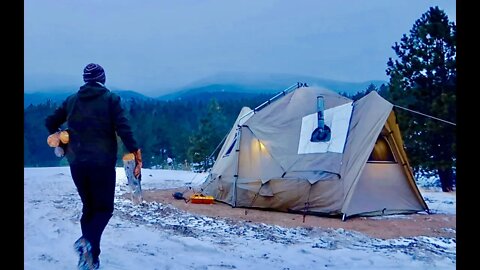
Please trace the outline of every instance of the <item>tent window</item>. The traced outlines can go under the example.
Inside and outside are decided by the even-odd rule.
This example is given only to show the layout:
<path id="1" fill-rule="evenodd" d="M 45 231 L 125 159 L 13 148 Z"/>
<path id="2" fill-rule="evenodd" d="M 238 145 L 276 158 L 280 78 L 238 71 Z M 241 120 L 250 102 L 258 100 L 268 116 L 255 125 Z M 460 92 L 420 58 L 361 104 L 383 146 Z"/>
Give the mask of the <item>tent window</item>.
<path id="1" fill-rule="evenodd" d="M 390 146 L 388 142 L 385 137 L 381 136 L 377 139 L 377 140 L 368 160 L 368 162 L 396 162 Z"/>
<path id="2" fill-rule="evenodd" d="M 236 136 L 237 138 L 237 134 L 235 134 L 235 137 L 232 143 L 229 147 L 225 154 L 224 153 L 223 157 L 229 156 L 229 155 L 231 152 L 232 151 L 237 139 Z"/>

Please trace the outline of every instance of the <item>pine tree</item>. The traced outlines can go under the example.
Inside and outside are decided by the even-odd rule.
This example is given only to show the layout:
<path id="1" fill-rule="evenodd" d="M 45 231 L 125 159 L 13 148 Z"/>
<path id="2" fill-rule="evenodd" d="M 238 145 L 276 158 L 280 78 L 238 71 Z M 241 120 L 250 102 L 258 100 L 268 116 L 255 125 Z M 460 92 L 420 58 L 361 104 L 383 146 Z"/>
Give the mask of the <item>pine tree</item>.
<path id="1" fill-rule="evenodd" d="M 52 148 L 47 145 L 46 140 L 49 134 L 44 124 L 45 117 L 54 111 L 58 104 L 53 103 L 49 100 L 45 104 L 31 105 L 24 109 L 24 166 L 32 166 L 36 167 L 41 166 L 58 166 L 60 159 L 54 155 Z"/>
<path id="2" fill-rule="evenodd" d="M 346 96 L 348 97 L 355 101 L 363 97 L 373 91 L 377 91 L 377 90 L 376 86 L 372 83 L 370 83 L 364 91 L 360 91 L 355 94 L 351 96 Z"/>
<path id="3" fill-rule="evenodd" d="M 395 43 L 392 47 L 398 57 L 395 61 L 390 58 L 388 62 L 386 72 L 389 77 L 390 99 L 392 103 L 418 112 L 454 123 L 456 119 L 456 26 L 454 22 L 450 22 L 446 14 L 437 7 L 432 7 L 414 23 L 409 35 L 404 34 L 399 43 Z M 443 191 L 451 191 L 453 186 L 453 173 L 456 167 L 456 129 L 454 124 L 450 124 L 404 110 L 398 110 L 397 115 L 399 124 L 404 136 L 405 145 L 413 167 L 417 170 L 436 171 L 440 179 Z"/>
<path id="4" fill-rule="evenodd" d="M 190 139 L 191 146 L 188 150 L 188 154 L 194 163 L 202 163 L 205 169 L 208 167 L 208 159 L 219 143 L 221 143 L 222 137 L 228 131 L 228 127 L 225 124 L 225 116 L 223 115 L 221 107 L 216 99 L 211 99 L 208 105 L 208 110 L 205 116 L 200 118 L 200 121 L 198 130 Z"/>

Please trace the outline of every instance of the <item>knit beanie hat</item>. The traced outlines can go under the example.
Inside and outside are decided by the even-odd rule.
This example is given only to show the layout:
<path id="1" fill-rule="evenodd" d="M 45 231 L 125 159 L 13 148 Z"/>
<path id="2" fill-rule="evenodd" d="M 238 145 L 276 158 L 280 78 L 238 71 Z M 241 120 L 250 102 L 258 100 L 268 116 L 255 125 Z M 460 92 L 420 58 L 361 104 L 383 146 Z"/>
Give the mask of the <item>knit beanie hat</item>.
<path id="1" fill-rule="evenodd" d="M 103 84 L 105 84 L 105 79 L 106 81 L 104 69 L 99 65 L 94 63 L 90 63 L 84 68 L 83 75 L 83 79 L 86 83 L 91 82 L 99 82 Z"/>

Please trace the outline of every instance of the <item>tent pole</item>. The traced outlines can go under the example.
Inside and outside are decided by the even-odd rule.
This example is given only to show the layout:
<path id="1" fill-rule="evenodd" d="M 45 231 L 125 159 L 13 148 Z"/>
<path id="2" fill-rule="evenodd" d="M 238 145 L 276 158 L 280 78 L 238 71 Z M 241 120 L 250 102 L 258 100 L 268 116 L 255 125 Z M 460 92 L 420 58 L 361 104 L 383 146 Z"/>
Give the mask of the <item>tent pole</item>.
<path id="1" fill-rule="evenodd" d="M 262 109 L 266 106 L 280 97 L 285 95 L 290 91 L 293 89 L 296 89 L 300 87 L 300 84 L 298 83 L 293 85 L 278 93 L 274 96 L 261 104 L 255 108 L 254 109 L 253 111 L 256 112 L 260 111 Z"/>
<path id="2" fill-rule="evenodd" d="M 259 111 L 265 107 L 270 104 L 275 100 L 282 96 L 286 95 L 287 93 L 304 85 L 305 84 L 297 83 L 290 86 L 284 90 L 278 93 L 274 96 L 256 107 L 251 111 L 241 116 L 239 119 L 242 119 L 247 116 L 253 113 L 255 113 Z"/>
<path id="3" fill-rule="evenodd" d="M 401 163 L 402 167 L 404 170 L 406 174 L 408 179 L 410 180 L 410 187 L 414 190 L 415 194 L 422 200 L 424 207 L 428 210 L 429 210 L 428 206 L 423 198 L 420 191 L 419 191 L 418 187 L 415 183 L 414 174 L 411 167 L 409 165 L 407 157 L 403 157 L 401 150 L 405 150 L 404 149 L 400 149 L 400 147 L 397 143 L 394 136 L 393 135 L 393 131 L 388 125 L 384 125 L 387 126 L 388 136 L 392 141 L 395 149 L 396 153 L 391 152 L 395 155 L 396 154 L 397 154 Z M 412 183 L 414 183 L 414 185 L 411 184 Z M 387 122 L 388 124 L 388 119 Z"/>
<path id="4" fill-rule="evenodd" d="M 235 168 L 234 178 L 233 187 L 233 207 L 236 207 L 237 201 L 237 184 L 239 169 L 239 163 L 240 159 L 239 157 L 240 153 L 241 133 L 241 126 L 238 126 L 237 135 L 236 149 L 235 151 L 236 157 L 236 161 L 237 165 Z"/>

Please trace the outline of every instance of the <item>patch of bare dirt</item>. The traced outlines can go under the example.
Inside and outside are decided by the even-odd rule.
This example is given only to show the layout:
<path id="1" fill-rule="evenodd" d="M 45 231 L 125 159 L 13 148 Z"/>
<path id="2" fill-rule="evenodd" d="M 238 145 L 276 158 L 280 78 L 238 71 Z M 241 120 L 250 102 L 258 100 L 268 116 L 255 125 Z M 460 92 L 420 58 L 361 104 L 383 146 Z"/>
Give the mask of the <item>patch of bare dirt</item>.
<path id="1" fill-rule="evenodd" d="M 185 192 L 181 189 L 170 189 L 166 190 L 147 190 L 143 192 L 144 200 L 148 202 L 158 202 L 164 204 L 170 204 L 177 208 L 188 212 L 212 217 L 223 218 L 275 225 L 292 228 L 295 227 L 317 227 L 338 229 L 339 228 L 360 232 L 369 236 L 382 239 L 423 236 L 456 238 L 456 215 L 444 214 L 422 214 L 398 215 L 391 217 L 373 218 L 375 217 L 353 217 L 344 221 L 339 218 L 315 216 L 253 209 L 239 208 L 235 208 L 227 204 L 219 202 L 212 204 L 196 204 L 182 200 L 175 199 L 172 195 L 175 191 L 184 192 L 184 197 L 188 198 L 192 193 L 191 191 Z"/>

